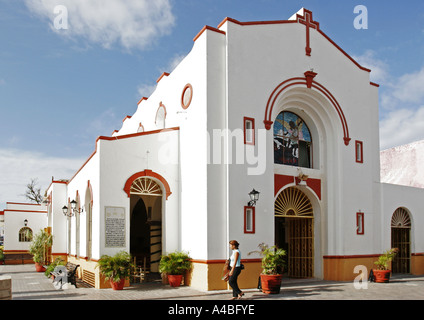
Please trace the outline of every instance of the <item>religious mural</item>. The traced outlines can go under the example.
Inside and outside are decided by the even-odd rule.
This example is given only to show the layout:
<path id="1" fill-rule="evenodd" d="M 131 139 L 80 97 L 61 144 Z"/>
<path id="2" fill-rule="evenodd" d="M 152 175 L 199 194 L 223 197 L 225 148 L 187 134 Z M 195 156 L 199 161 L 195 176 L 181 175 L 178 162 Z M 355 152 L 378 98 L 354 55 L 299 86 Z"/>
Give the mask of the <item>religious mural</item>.
<path id="1" fill-rule="evenodd" d="M 297 115 L 291 112 L 281 112 L 277 117 L 274 123 L 274 163 L 295 166 L 310 168 L 312 166 L 311 161 L 311 154 L 312 140 L 310 132 L 304 121 Z"/>

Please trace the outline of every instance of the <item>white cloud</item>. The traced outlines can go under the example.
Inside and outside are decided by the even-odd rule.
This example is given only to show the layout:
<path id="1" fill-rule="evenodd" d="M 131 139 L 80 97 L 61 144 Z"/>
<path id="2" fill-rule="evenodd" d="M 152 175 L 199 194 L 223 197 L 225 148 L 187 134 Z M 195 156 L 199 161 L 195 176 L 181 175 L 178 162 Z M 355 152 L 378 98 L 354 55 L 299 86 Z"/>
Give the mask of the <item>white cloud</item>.
<path id="1" fill-rule="evenodd" d="M 4 208 L 6 202 L 27 202 L 24 196 L 26 186 L 32 178 L 38 179 L 38 184 L 41 188 L 43 193 L 50 184 L 53 176 L 56 180 L 63 179 L 70 179 L 82 165 L 85 159 L 70 159 L 55 157 L 50 157 L 40 153 L 15 149 L 0 149 L 0 208 Z"/>
<path id="2" fill-rule="evenodd" d="M 393 87 L 392 96 L 401 102 L 419 103 L 423 102 L 424 98 L 424 66 L 422 69 L 416 72 L 410 74 L 406 74 L 399 78 L 397 82 Z"/>
<path id="3" fill-rule="evenodd" d="M 389 78 L 388 65 L 383 61 L 377 58 L 375 51 L 371 50 L 367 50 L 363 55 L 359 56 L 352 57 L 362 66 L 367 68 L 371 70 L 371 76 L 370 74 L 371 81 L 381 84 L 385 83 L 386 84 Z"/>
<path id="4" fill-rule="evenodd" d="M 381 149 L 385 149 L 406 144 L 424 139 L 424 67 L 417 71 L 403 75 L 398 78 L 393 80 L 392 82 L 381 95 L 381 104 L 382 118 L 380 124 L 380 143 Z"/>
<path id="5" fill-rule="evenodd" d="M 406 144 L 424 139 L 424 105 L 417 109 L 417 110 L 402 108 L 389 112 L 387 114 L 380 122 L 380 147 L 382 150 Z"/>
<path id="6" fill-rule="evenodd" d="M 169 34 L 175 22 L 175 18 L 172 12 L 172 7 L 169 0 L 89 0 L 25 0 L 27 7 L 35 14 L 44 19 L 48 19 L 52 30 L 58 34 L 74 38 L 82 38 L 93 43 L 99 44 L 106 48 L 110 48 L 117 44 L 128 50 L 135 49 L 144 49 L 150 45 L 158 37 Z M 59 15 L 54 13 L 54 8 L 59 5 L 65 6 L 68 12 L 68 29 L 56 29 L 54 22 Z"/>
<path id="7" fill-rule="evenodd" d="M 176 54 L 169 61 L 167 66 L 162 68 L 159 70 L 158 74 L 161 74 L 165 72 L 170 73 L 177 67 L 186 56 L 185 54 Z M 155 90 L 157 86 L 157 83 L 152 84 L 154 83 L 148 84 L 145 83 L 143 84 L 138 85 L 137 90 L 138 97 L 149 97 Z"/>
<path id="8" fill-rule="evenodd" d="M 156 84 L 141 84 L 137 87 L 137 92 L 138 96 L 141 100 L 142 97 L 148 97 L 154 92 L 156 88 Z"/>

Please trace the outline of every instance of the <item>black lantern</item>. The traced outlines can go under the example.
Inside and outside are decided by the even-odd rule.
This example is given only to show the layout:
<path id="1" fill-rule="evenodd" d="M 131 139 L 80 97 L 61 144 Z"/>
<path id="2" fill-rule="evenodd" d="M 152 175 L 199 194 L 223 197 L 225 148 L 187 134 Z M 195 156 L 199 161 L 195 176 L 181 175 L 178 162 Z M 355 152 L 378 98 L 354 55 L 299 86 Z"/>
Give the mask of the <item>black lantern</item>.
<path id="1" fill-rule="evenodd" d="M 249 193 L 249 195 L 251 200 L 248 202 L 248 206 L 250 207 L 256 205 L 257 200 L 258 202 L 260 192 L 259 192 L 254 189 Z"/>
<path id="2" fill-rule="evenodd" d="M 83 212 L 83 209 L 77 209 L 77 205 L 78 203 L 74 200 L 70 202 L 71 206 L 70 211 L 69 208 L 66 206 L 65 205 L 62 209 L 64 215 L 68 217 L 72 217 L 75 213 L 76 216 L 77 212 L 79 214 Z"/>

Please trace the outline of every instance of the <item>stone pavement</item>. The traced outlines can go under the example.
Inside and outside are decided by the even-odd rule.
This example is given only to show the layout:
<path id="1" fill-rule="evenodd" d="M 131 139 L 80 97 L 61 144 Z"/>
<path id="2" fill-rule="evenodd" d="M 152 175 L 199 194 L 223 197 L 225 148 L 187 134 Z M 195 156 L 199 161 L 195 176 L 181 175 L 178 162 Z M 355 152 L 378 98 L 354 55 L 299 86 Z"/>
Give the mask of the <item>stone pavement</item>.
<path id="1" fill-rule="evenodd" d="M 43 273 L 37 273 L 32 265 L 0 265 L 0 276 L 10 276 L 12 280 L 12 300 L 148 300 L 152 301 L 157 300 L 228 300 L 232 293 L 228 290 L 208 292 L 196 290 L 185 286 L 175 288 L 155 282 L 134 285 L 121 291 L 115 291 L 111 289 L 77 288 L 73 286 L 59 290 L 55 288 L 51 280 L 45 277 Z M 424 300 L 424 276 L 416 276 L 405 275 L 392 277 L 390 283 L 385 284 L 365 282 L 367 289 L 356 289 L 353 282 L 343 282 L 312 280 L 293 280 L 287 279 L 283 282 L 280 294 L 272 295 L 265 295 L 257 289 L 244 290 L 245 294 L 244 300 L 250 301 L 277 300 Z"/>

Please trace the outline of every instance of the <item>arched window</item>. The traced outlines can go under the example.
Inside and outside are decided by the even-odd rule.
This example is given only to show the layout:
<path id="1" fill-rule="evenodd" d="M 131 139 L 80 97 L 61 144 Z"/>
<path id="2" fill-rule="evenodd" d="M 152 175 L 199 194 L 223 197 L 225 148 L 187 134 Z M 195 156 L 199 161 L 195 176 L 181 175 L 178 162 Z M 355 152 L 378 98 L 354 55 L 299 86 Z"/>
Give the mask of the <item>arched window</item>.
<path id="1" fill-rule="evenodd" d="M 165 127 L 165 123 L 166 115 L 167 115 L 165 106 L 161 102 L 156 115 L 155 123 L 158 129 L 164 129 Z"/>
<path id="2" fill-rule="evenodd" d="M 27 227 L 24 227 L 19 230 L 19 242 L 31 242 L 33 237 L 33 234 L 32 229 L 31 229 Z"/>
<path id="3" fill-rule="evenodd" d="M 282 112 L 278 115 L 274 124 L 274 163 L 307 168 L 312 168 L 312 138 L 309 129 L 304 120 L 294 113 L 286 111 L 287 112 Z"/>

